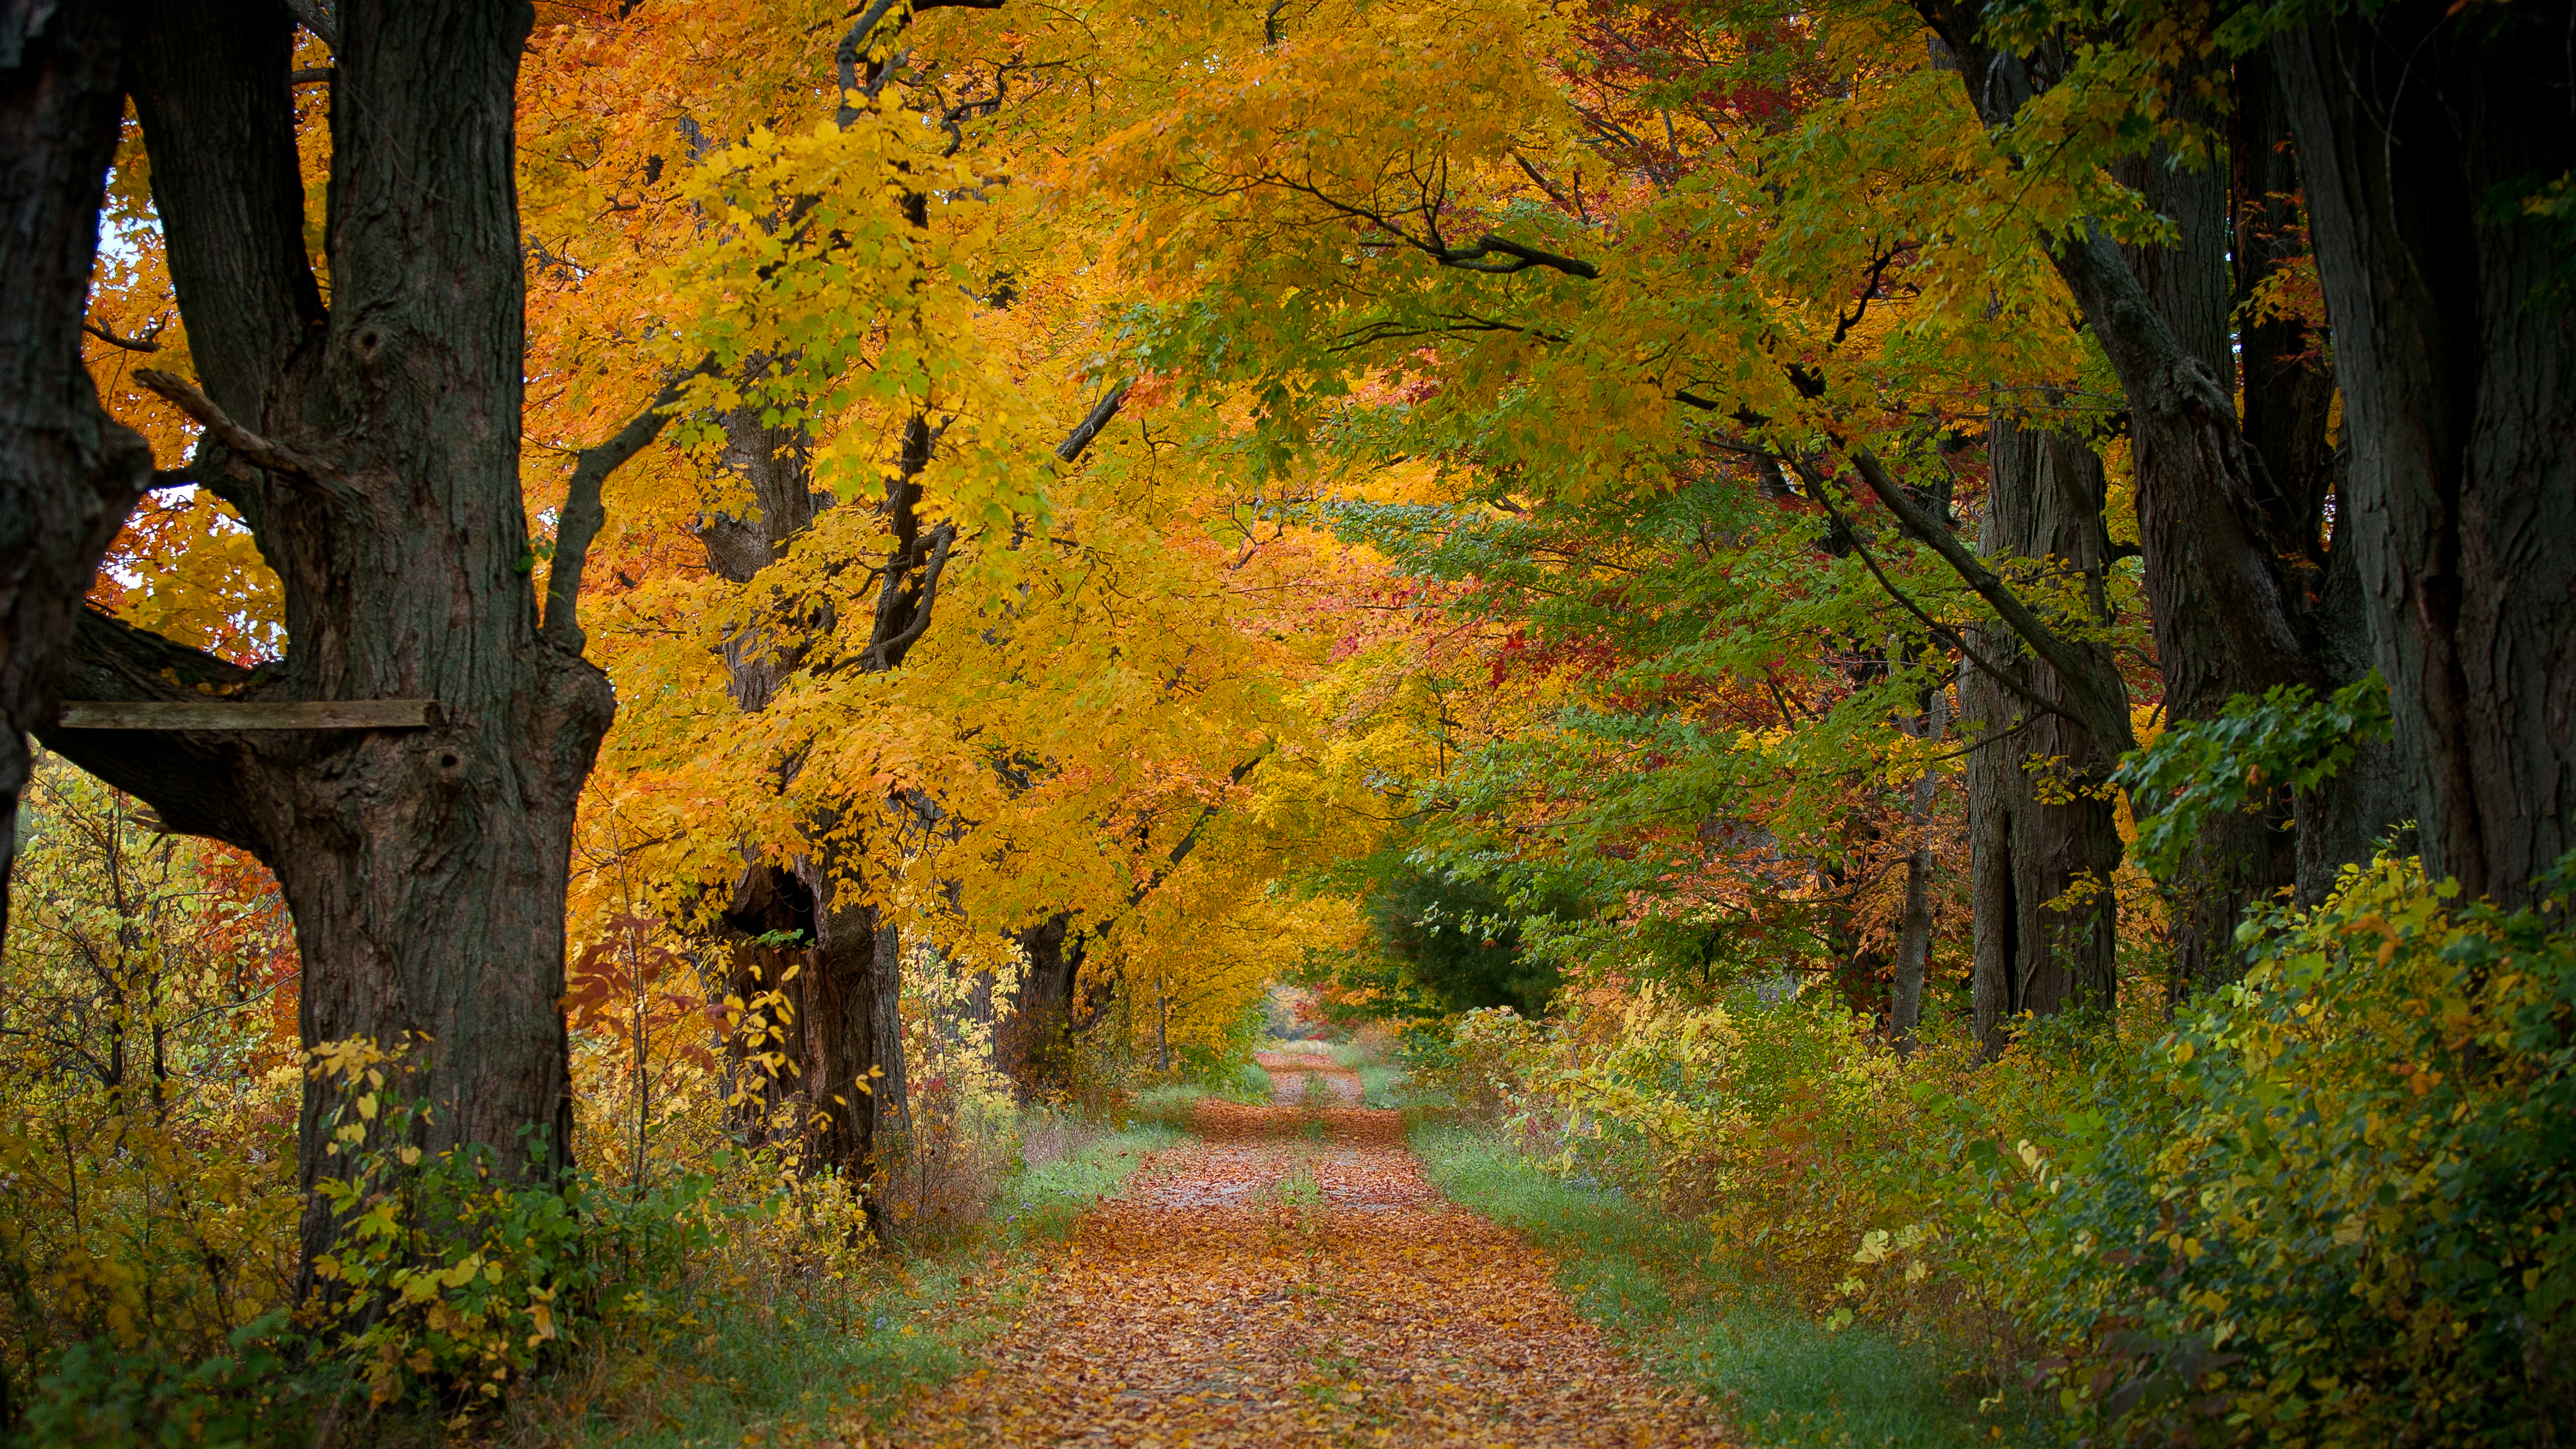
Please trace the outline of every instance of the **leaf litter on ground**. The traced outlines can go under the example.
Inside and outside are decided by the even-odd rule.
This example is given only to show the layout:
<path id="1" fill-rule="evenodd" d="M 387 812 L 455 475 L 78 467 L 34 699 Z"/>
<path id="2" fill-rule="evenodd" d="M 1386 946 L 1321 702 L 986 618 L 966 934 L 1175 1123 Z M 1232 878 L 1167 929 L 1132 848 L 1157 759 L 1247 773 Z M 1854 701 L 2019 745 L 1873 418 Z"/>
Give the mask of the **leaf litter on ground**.
<path id="1" fill-rule="evenodd" d="M 1690 1390 L 1659 1382 L 1624 1360 L 1554 1287 L 1554 1262 L 1519 1236 L 1444 1200 L 1406 1149 L 1400 1113 L 1343 1105 L 1360 1099 L 1357 1074 L 1329 1062 L 1295 1055 L 1275 1063 L 1272 1106 L 1203 1100 L 1194 1119 L 1197 1138 L 1153 1154 L 1120 1192 L 1085 1216 L 1061 1265 L 968 1373 L 919 1397 L 887 1428 L 898 1445 L 1268 1446 L 1272 1445 L 1683 1446 L 1732 1442 L 1712 1405 Z"/>

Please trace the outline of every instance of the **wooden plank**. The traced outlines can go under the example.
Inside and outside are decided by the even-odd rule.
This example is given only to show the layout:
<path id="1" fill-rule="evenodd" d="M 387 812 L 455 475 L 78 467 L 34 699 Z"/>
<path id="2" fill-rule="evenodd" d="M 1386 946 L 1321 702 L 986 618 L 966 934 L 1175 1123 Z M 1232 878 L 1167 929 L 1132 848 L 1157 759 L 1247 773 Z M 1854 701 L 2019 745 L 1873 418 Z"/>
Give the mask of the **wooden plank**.
<path id="1" fill-rule="evenodd" d="M 210 699 L 200 702 L 160 702 L 68 701 L 61 704 L 57 726 L 66 729 L 112 729 L 225 731 L 319 729 L 409 729 L 430 727 L 431 700 L 379 700 L 255 703 Z"/>

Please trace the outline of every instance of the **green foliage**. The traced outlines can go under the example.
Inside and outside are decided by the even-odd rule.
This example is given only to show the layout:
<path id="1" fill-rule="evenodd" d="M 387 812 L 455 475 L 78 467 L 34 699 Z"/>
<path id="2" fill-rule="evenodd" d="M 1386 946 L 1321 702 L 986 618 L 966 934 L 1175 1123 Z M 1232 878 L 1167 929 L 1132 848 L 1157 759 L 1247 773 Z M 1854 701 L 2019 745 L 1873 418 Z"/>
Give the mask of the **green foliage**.
<path id="1" fill-rule="evenodd" d="M 2141 812 L 2134 849 L 2137 859 L 2160 880 L 2174 875 L 2210 814 L 2259 807 L 2266 794 L 2284 787 L 2305 791 L 2334 775 L 2354 757 L 2358 744 L 2387 738 L 2393 729 L 2385 681 L 2374 671 L 2321 701 L 2301 685 L 2276 686 L 2259 698 L 2247 694 L 2230 700 L 2217 720 L 2178 722 L 2153 743 L 2125 758 L 2112 779 L 2150 808 Z"/>
<path id="2" fill-rule="evenodd" d="M 232 1331 L 227 1338 L 228 1352 L 192 1363 L 155 1349 L 135 1349 L 107 1336 L 74 1344 L 38 1385 L 22 1428 L 29 1442 L 48 1445 L 95 1444 L 186 1446 L 221 1449 L 261 1442 L 272 1436 L 281 1402 L 303 1398 L 279 1350 L 288 1326 L 284 1311 L 270 1311 Z"/>
<path id="3" fill-rule="evenodd" d="M 1528 1017 L 1543 1014 L 1559 983 L 1556 967 L 1527 953 L 1504 898 L 1487 883 L 1446 873 L 1414 869 L 1382 885 L 1369 904 L 1371 925 L 1385 954 L 1400 965 L 1404 982 L 1421 990 L 1450 1012 L 1509 1005 Z"/>
<path id="4" fill-rule="evenodd" d="M 340 1043 L 317 1050 L 314 1071 L 342 1089 L 327 1149 L 346 1169 L 316 1185 L 338 1226 L 334 1244 L 312 1264 L 323 1287 L 306 1312 L 321 1352 L 353 1366 L 376 1404 L 410 1401 L 472 1410 L 498 1401 L 506 1390 L 568 1344 L 585 1319 L 615 1320 L 623 1331 L 643 1331 L 670 1297 L 687 1262 L 714 1247 L 720 1222 L 710 1178 L 684 1174 L 665 1186 L 612 1193 L 584 1172 L 548 1183 L 532 1171 L 510 1172 L 489 1147 L 477 1143 L 428 1154 L 415 1143 L 433 1129 L 431 1106 L 401 1095 L 401 1059 L 365 1043 Z"/>
<path id="5" fill-rule="evenodd" d="M 2414 862 L 2385 859 L 2346 873 L 2335 895 L 2313 911 L 2259 908 L 2238 933 L 2253 962 L 2243 982 L 2203 1000 L 2166 1039 L 2096 1078 L 2090 1102 L 2065 1116 L 2063 1139 L 1995 1177 L 1995 1202 L 2021 1226 L 1992 1247 L 2015 1307 L 2063 1356 L 2045 1361 L 2075 1415 L 2136 1438 L 2229 1442 L 2249 1430 L 2319 1444 L 2547 1442 L 2534 1411 L 2576 1399 L 2576 1033 L 2576 937 L 2567 916 L 2576 861 L 2562 863 L 2539 910 L 2506 914 L 2424 883 Z"/>
<path id="6" fill-rule="evenodd" d="M 2190 1004 L 2170 1028 L 2150 1005 L 2111 1025 L 2028 1022 L 1999 1062 L 1933 1028 L 1909 1057 L 1874 1044 L 1825 1007 L 1698 1003 L 1651 988 L 1541 1024 L 1481 1011 L 1455 1024 L 1435 1069 L 1462 1104 L 1495 1113 L 1534 1166 L 1659 1194 L 1666 1211 L 1706 1224 L 1715 1261 L 1837 1330 L 1887 1328 L 1973 1348 L 1990 1380 L 2044 1386 L 2072 1432 L 2096 1443 L 2539 1444 L 2533 1408 L 2576 1396 L 2576 1087 L 2576 858 L 2561 866 L 2540 909 L 2515 914 L 2456 904 L 2409 860 L 2382 858 L 2312 910 L 2258 907 L 2238 932 L 2251 964 L 2244 982 Z"/>

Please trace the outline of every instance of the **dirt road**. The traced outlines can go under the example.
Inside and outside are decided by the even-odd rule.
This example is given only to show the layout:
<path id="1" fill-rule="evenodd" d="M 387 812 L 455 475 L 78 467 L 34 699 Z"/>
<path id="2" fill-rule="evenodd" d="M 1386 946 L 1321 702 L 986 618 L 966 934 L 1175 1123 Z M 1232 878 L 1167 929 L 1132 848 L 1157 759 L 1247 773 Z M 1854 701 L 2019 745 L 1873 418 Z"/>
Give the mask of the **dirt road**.
<path id="1" fill-rule="evenodd" d="M 923 1398 L 892 1429 L 899 1445 L 1271 1446 L 1275 1445 L 1684 1446 L 1727 1442 L 1712 1409 L 1693 1395 L 1654 1382 L 1621 1361 L 1553 1288 L 1551 1264 L 1512 1234 L 1441 1199 L 1404 1147 L 1398 1113 L 1320 1104 L 1359 1098 L 1357 1077 L 1327 1061 L 1301 1058 L 1274 1066 L 1274 1106 L 1202 1103 L 1193 1140 L 1158 1154 L 1080 1227 L 1070 1255 L 1019 1322 L 985 1352 L 984 1367 Z"/>

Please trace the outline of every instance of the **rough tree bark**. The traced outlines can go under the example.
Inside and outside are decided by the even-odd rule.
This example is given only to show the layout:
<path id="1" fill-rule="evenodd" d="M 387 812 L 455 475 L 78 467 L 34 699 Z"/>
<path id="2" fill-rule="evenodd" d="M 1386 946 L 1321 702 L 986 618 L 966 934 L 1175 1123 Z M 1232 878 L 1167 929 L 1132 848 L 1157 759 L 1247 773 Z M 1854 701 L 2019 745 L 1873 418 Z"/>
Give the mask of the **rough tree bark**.
<path id="1" fill-rule="evenodd" d="M 2264 454 L 2226 396 L 2236 385 L 2229 173 L 2216 166 L 2182 164 L 2160 147 L 2122 167 L 2124 179 L 2176 230 L 2174 245 L 2124 248 L 2120 253 L 2175 348 L 2136 327 L 2126 349 L 2136 358 L 2121 377 L 2131 399 L 2141 547 L 2170 719 L 2211 719 L 2232 697 L 2289 682 L 2326 684 L 2307 616 L 2319 539 L 2316 512 L 2301 513 L 2280 491 Z M 2238 973 L 2234 928 L 2247 906 L 2295 880 L 2296 843 L 2289 801 L 2276 792 L 2263 810 L 2212 814 L 2192 844 L 2179 877 L 2161 883 L 2174 916 L 2177 963 L 2167 988 L 2177 998 Z M 2089 306 L 2116 312 L 2123 289 L 2119 277 L 2086 275 L 2113 265 L 2108 252 L 2088 251 L 2068 280 Z M 2195 125 L 2211 121 L 2210 106 L 2190 89 L 2206 75 L 2186 75 L 2177 83 L 2174 114 Z M 2231 632 L 2223 601 L 2254 609 L 2260 627 L 2241 638 Z M 2263 420 L 2285 453 L 2293 443 L 2268 411 Z M 2232 427 L 2242 435 L 2235 446 L 2211 435 Z M 2199 587 L 2214 581 L 2228 592 L 2204 596 Z"/>
<path id="2" fill-rule="evenodd" d="M 83 363 L 83 324 L 96 249 L 104 180 L 117 144 L 125 92 L 120 73 L 134 20 L 130 4 L 62 5 L 39 0 L 0 0 L 0 273 L 10 289 L 0 311 L 0 932 L 7 925 L 7 882 L 17 843 L 16 804 L 31 769 L 26 734 L 51 717 L 54 697 L 48 668 L 72 629 L 105 549 L 152 478 L 152 456 L 143 438 L 107 417 Z"/>
<path id="3" fill-rule="evenodd" d="M 2576 802 L 2576 327 L 2564 232 L 2521 210 L 2521 199 L 2576 167 L 2576 74 L 2567 4 L 2461 7 L 2434 0 L 2404 0 L 2279 35 L 2270 49 L 2288 99 L 2334 339 L 2351 458 L 2339 533 L 2349 535 L 2378 665 L 2390 683 L 2399 755 L 2428 873 L 2510 906 L 2530 903 L 2532 879 L 2569 849 Z"/>
<path id="4" fill-rule="evenodd" d="M 2315 488 L 2321 461 L 2311 452 L 2292 459 L 2288 486 L 2275 478 L 2266 452 L 2295 453 L 2307 425 L 2294 381 L 2273 368 L 2256 377 L 2253 424 L 2238 417 L 2230 320 L 2229 225 L 2219 173 L 2173 168 L 2150 160 L 2137 176 L 2153 206 L 2177 226 L 2177 245 L 2127 256 L 2096 227 L 2055 245 L 2050 256 L 2113 365 L 2129 402 L 2145 579 L 2160 658 L 2167 718 L 2213 718 L 2230 698 L 2290 683 L 2326 690 L 2337 685 L 2336 625 L 2320 612 L 2343 598 L 2316 569 L 2325 496 Z M 2299 878 L 2303 857 L 2311 880 L 2363 852 L 2389 822 L 2373 817 L 2386 798 L 2367 763 L 2302 804 L 2300 815 L 2317 829 L 2304 846 L 2283 831 L 2288 803 L 2267 814 L 2213 819 L 2176 889 L 2177 992 L 2229 980 L 2239 968 L 2232 933 L 2245 902 Z M 1989 126 L 2006 127 L 2026 101 L 2055 82 L 2066 57 L 2053 45 L 2026 57 L 1999 53 L 1981 37 L 1983 0 L 1918 0 L 1917 11 L 1959 57 L 1970 102 Z M 2268 81 L 2258 71 L 2234 76 L 2240 146 L 2268 135 Z M 2277 175 L 2248 156 L 2245 176 Z M 2266 258 L 2246 254 L 2241 260 L 2259 270 Z"/>
<path id="5" fill-rule="evenodd" d="M 597 516 L 600 481 L 661 427 L 653 411 L 578 460 L 553 606 L 541 613 L 523 566 L 529 547 L 519 479 L 524 317 L 514 174 L 514 82 L 532 11 L 504 0 L 427 7 L 355 0 L 337 6 L 326 311 L 304 252 L 289 95 L 286 12 L 257 0 L 154 6 L 133 72 L 172 276 L 205 391 L 167 377 L 153 385 L 207 426 L 191 466 L 195 480 L 236 504 L 284 586 L 286 658 L 252 671 L 88 614 L 58 674 L 65 698 L 202 701 L 202 687 L 242 701 L 430 699 L 429 729 L 161 733 L 46 729 L 49 746 L 152 805 L 171 828 L 244 846 L 275 871 L 292 910 L 304 965 L 299 1024 L 306 1045 L 357 1038 L 410 1048 L 419 1072 L 409 1086 L 434 1107 L 418 1146 L 488 1145 L 504 1172 L 542 1181 L 568 1165 L 571 1119 L 564 1017 L 564 902 L 576 796 L 615 707 L 606 678 L 583 658 L 572 606 L 586 546 L 569 521 Z M 323 1123 L 338 1101 L 331 1083 L 306 1082 L 299 1170 L 306 1187 L 332 1168 Z M 334 1230 L 320 1199 L 307 1199 L 307 1266 Z"/>
<path id="6" fill-rule="evenodd" d="M 2012 1016 L 2108 1010 L 2116 1003 L 2116 899 L 2108 884 L 2124 852 L 2103 782 L 2123 740 L 2103 740 L 2072 717 L 2038 710 L 1991 674 L 1972 667 L 1961 672 L 1961 712 L 1978 741 L 1967 762 L 1974 912 L 1973 1026 L 1986 1053 L 2001 1051 Z M 2050 558 L 2083 577 L 2096 624 L 2108 621 L 2103 579 L 2112 551 L 2104 525 L 2105 481 L 2099 459 L 2077 439 L 1998 418 L 1990 431 L 1990 477 L 1980 549 L 2004 571 L 2027 570 Z M 2063 703 L 2074 694 L 2056 666 L 2025 651 L 2019 634 L 2000 622 L 1978 629 L 1974 647 L 2034 695 Z M 2089 677 L 2084 687 L 2117 696 L 2125 690 L 2106 647 L 2086 641 L 2069 646 Z"/>

